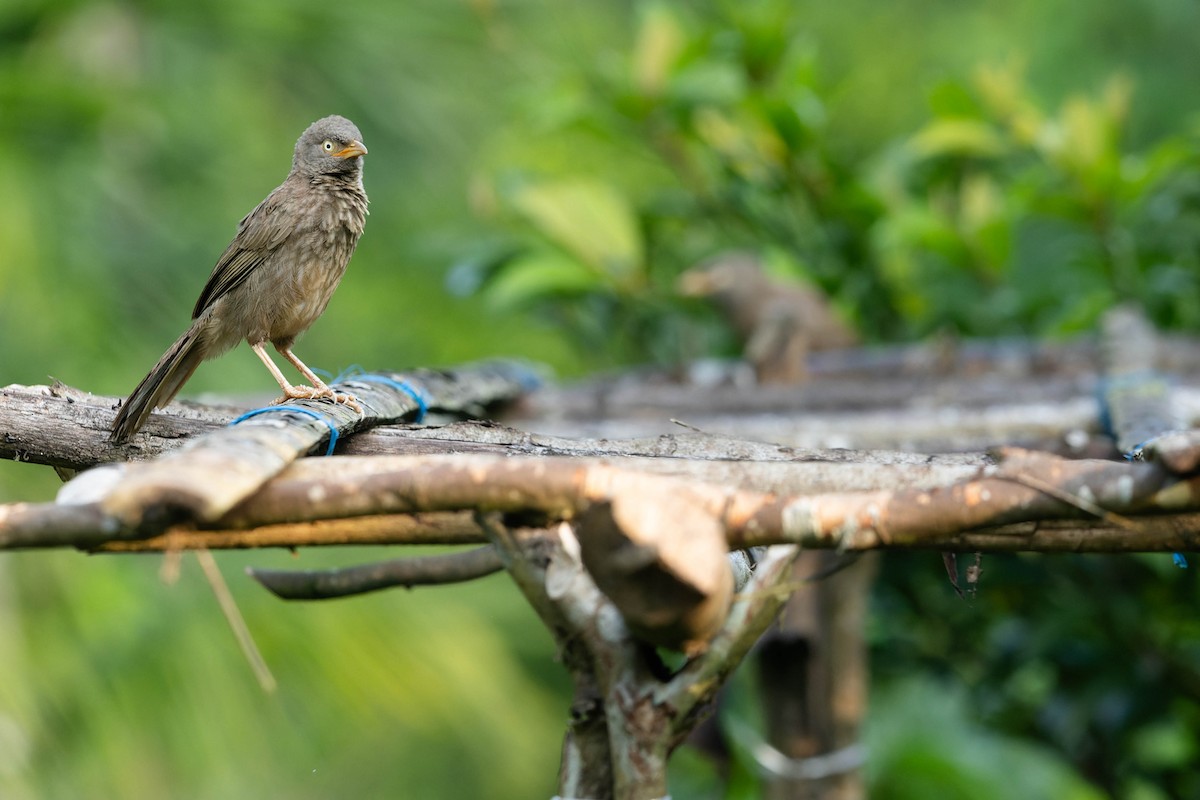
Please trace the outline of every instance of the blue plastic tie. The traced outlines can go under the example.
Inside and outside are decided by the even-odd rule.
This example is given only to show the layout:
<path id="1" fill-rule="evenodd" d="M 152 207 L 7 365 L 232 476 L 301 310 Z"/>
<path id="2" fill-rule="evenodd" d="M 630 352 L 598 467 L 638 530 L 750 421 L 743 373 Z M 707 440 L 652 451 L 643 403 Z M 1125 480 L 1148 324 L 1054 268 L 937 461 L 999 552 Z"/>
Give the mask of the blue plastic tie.
<path id="1" fill-rule="evenodd" d="M 347 378 L 357 376 L 362 374 L 366 371 L 360 364 L 351 364 L 340 372 L 337 376 L 332 379 L 331 383 L 336 383 L 341 382 Z"/>
<path id="2" fill-rule="evenodd" d="M 1160 434 L 1144 441 L 1136 445 L 1124 454 L 1124 458 L 1128 461 L 1140 460 L 1142 454 L 1145 449 L 1166 434 Z M 1175 566 L 1181 569 L 1187 569 L 1189 565 L 1185 556 L 1182 553 L 1176 552 L 1172 554 L 1172 559 Z"/>
<path id="3" fill-rule="evenodd" d="M 1134 461 L 1141 460 L 1142 453 L 1145 449 L 1160 437 L 1154 436 L 1135 445 L 1129 450 L 1123 454 L 1124 459 L 1128 461 Z"/>
<path id="4" fill-rule="evenodd" d="M 421 423 L 428 412 L 428 402 L 423 392 L 406 382 L 389 378 L 385 376 L 374 374 L 362 374 L 352 378 L 351 382 L 379 383 L 393 388 L 403 392 L 413 399 L 419 410 L 413 422 Z"/>
<path id="5" fill-rule="evenodd" d="M 274 411 L 293 411 L 325 423 L 330 431 L 329 443 L 325 455 L 329 456 L 333 454 L 339 434 L 336 426 L 330 418 L 319 412 L 308 408 L 290 404 L 284 404 L 255 409 L 247 412 L 232 420 L 228 425 L 233 426 L 258 415 Z"/>

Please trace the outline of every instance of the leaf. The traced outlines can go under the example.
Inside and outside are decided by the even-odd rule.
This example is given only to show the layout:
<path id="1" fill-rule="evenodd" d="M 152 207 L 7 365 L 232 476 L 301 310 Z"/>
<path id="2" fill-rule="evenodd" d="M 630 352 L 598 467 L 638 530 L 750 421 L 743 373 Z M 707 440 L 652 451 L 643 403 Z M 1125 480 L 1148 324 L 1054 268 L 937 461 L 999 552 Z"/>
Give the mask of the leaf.
<path id="1" fill-rule="evenodd" d="M 661 95 L 667 83 L 670 72 L 674 67 L 686 42 L 685 34 L 673 11 L 663 4 L 656 3 L 645 7 L 640 16 L 640 23 L 632 55 L 632 69 L 634 84 L 641 93 L 654 97 Z"/>
<path id="2" fill-rule="evenodd" d="M 603 283 L 595 272 L 577 260 L 553 251 L 535 251 L 514 259 L 499 272 L 488 285 L 484 293 L 490 303 L 499 310 L 508 310 L 541 300 L 568 295 L 575 295 L 603 288 Z"/>
<path id="3" fill-rule="evenodd" d="M 518 211 L 529 220 L 541 234 L 573 255 L 616 286 L 627 286 L 635 281 L 643 260 L 642 242 L 635 214 L 625 197 L 609 184 L 590 180 L 566 180 L 525 185 L 516 192 L 513 201 Z"/>
<path id="4" fill-rule="evenodd" d="M 929 99 L 930 108 L 936 117 L 943 118 L 978 118 L 984 115 L 977 99 L 968 86 L 958 80 L 945 79 L 937 83 L 930 92 Z"/>
<path id="5" fill-rule="evenodd" d="M 963 118 L 946 118 L 933 121 L 911 138 L 909 145 L 919 156 L 927 158 L 950 156 L 995 157 L 1004 154 L 1007 148 L 1005 140 L 994 127 L 984 122 Z"/>
<path id="6" fill-rule="evenodd" d="M 734 105 L 743 99 L 747 92 L 745 76 L 736 65 L 723 61 L 707 60 L 691 64 L 679 70 L 671 84 L 670 93 L 672 100 L 687 109 L 708 105 L 727 107 Z"/>

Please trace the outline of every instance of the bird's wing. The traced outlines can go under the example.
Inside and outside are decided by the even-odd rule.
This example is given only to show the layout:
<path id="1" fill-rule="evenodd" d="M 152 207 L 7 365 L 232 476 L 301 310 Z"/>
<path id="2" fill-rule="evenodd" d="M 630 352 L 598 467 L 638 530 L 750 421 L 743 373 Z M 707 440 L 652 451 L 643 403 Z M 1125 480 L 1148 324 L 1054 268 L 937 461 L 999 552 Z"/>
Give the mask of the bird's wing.
<path id="1" fill-rule="evenodd" d="M 279 205 L 280 190 L 276 189 L 239 223 L 237 234 L 217 262 L 194 307 L 193 319 L 198 317 L 217 300 L 243 283 L 262 262 L 283 243 L 290 231 L 287 225 L 280 225 L 276 212 Z"/>

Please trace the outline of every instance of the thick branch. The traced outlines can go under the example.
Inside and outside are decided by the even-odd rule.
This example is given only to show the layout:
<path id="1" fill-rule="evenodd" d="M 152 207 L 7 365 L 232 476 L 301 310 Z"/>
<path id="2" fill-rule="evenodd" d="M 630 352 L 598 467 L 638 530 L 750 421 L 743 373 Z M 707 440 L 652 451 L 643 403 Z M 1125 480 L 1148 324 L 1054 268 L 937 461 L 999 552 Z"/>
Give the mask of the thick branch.
<path id="1" fill-rule="evenodd" d="M 451 545 L 480 543 L 485 540 L 469 511 L 383 515 L 267 525 L 241 530 L 217 529 L 196 529 L 189 525 L 175 526 L 156 536 L 144 539 L 128 539 L 107 541 L 89 548 L 96 552 L 118 553 L 129 552 L 176 551 L 196 549 L 247 549 L 251 548 L 362 545 Z M 74 546 L 87 547 L 74 540 Z"/>
<path id="2" fill-rule="evenodd" d="M 573 518 L 595 503 L 615 503 L 632 510 L 645 497 L 641 510 L 624 515 L 621 526 L 651 531 L 672 521 L 655 514 L 664 498 L 697 507 L 720 523 L 730 549 L 788 541 L 819 548 L 942 547 L 964 541 L 971 531 L 1059 519 L 1084 520 L 1091 524 L 1038 530 L 1032 538 L 1027 528 L 1015 539 L 1012 527 L 990 540 L 997 549 L 1060 549 L 1193 550 L 1199 532 L 1141 515 L 1178 514 L 1200 510 L 1200 478 L 1180 478 L 1158 462 L 1138 463 L 1061 459 L 1044 454 L 1012 451 L 1000 466 L 980 469 L 975 477 L 943 486 L 862 492 L 827 492 L 810 496 L 780 496 L 627 471 L 569 459 L 506 459 L 483 456 L 398 457 L 310 459 L 295 463 L 258 493 L 215 523 L 222 528 L 245 528 L 309 520 L 470 509 L 539 514 L 547 520 Z M 100 509 L 87 505 L 77 507 L 10 505 L 0 517 L 0 547 L 59 546 L 68 543 L 90 548 L 108 540 L 134 537 L 134 533 Z M 1194 462 L 1192 436 L 1163 440 L 1172 463 Z M 1136 525 L 1114 523 L 1114 515 L 1140 515 Z M 1088 528 L 1099 531 L 1095 540 L 1086 539 Z"/>
<path id="3" fill-rule="evenodd" d="M 656 691 L 656 700 L 672 707 L 677 713 L 672 722 L 673 735 L 676 743 L 684 738 L 697 721 L 697 717 L 715 697 L 716 693 L 778 613 L 790 594 L 789 590 L 781 591 L 779 586 L 791 575 L 791 566 L 800 551 L 795 546 L 776 546 L 770 548 L 759 562 L 749 584 L 737 595 L 722 629 L 713 638 L 702 655 L 689 661 L 667 684 Z"/>
<path id="4" fill-rule="evenodd" d="M 573 679 L 574 693 L 559 773 L 559 796 L 569 798 L 611 797 L 613 780 L 609 730 L 605 712 L 604 693 L 598 682 L 593 653 L 599 642 L 585 636 L 569 621 L 559 598 L 570 593 L 564 591 L 560 580 L 553 589 L 547 579 L 550 560 L 563 558 L 563 543 L 570 533 L 564 524 L 549 530 L 511 529 L 503 525 L 496 515 L 478 514 L 478 522 L 500 554 L 514 582 L 553 636 L 559 648 L 559 657 Z"/>
<path id="5" fill-rule="evenodd" d="M 155 457 L 177 449 L 182 442 L 216 430 L 246 409 L 245 404 L 206 406 L 185 402 L 173 403 L 151 417 L 142 433 L 127 445 L 112 445 L 107 438 L 118 398 L 97 396 L 60 384 L 49 386 L 7 386 L 0 389 L 0 458 L 82 469 L 99 463 Z M 530 392 L 539 381 L 531 370 L 514 362 L 497 361 L 447 370 L 420 369 L 402 373 L 390 372 L 362 373 L 340 382 L 333 388 L 358 397 L 366 412 L 361 417 L 346 407 L 318 401 L 292 402 L 322 416 L 326 421 L 280 411 L 268 415 L 272 419 L 250 418 L 237 427 L 240 431 L 263 428 L 288 431 L 284 439 L 254 430 L 254 436 L 264 435 L 267 448 L 284 453 L 312 451 L 328 442 L 331 425 L 342 436 L 377 425 L 417 418 L 422 402 L 430 413 L 475 417 Z"/>

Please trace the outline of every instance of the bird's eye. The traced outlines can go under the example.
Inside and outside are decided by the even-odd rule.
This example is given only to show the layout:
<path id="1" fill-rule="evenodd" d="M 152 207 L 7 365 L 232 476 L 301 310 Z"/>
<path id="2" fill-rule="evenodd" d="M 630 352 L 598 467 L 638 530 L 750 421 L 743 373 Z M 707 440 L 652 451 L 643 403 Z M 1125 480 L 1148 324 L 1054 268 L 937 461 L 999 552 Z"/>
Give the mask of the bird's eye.
<path id="1" fill-rule="evenodd" d="M 334 146 L 332 140 L 325 140 L 322 145 L 323 149 L 327 152 L 332 152 Z"/>

